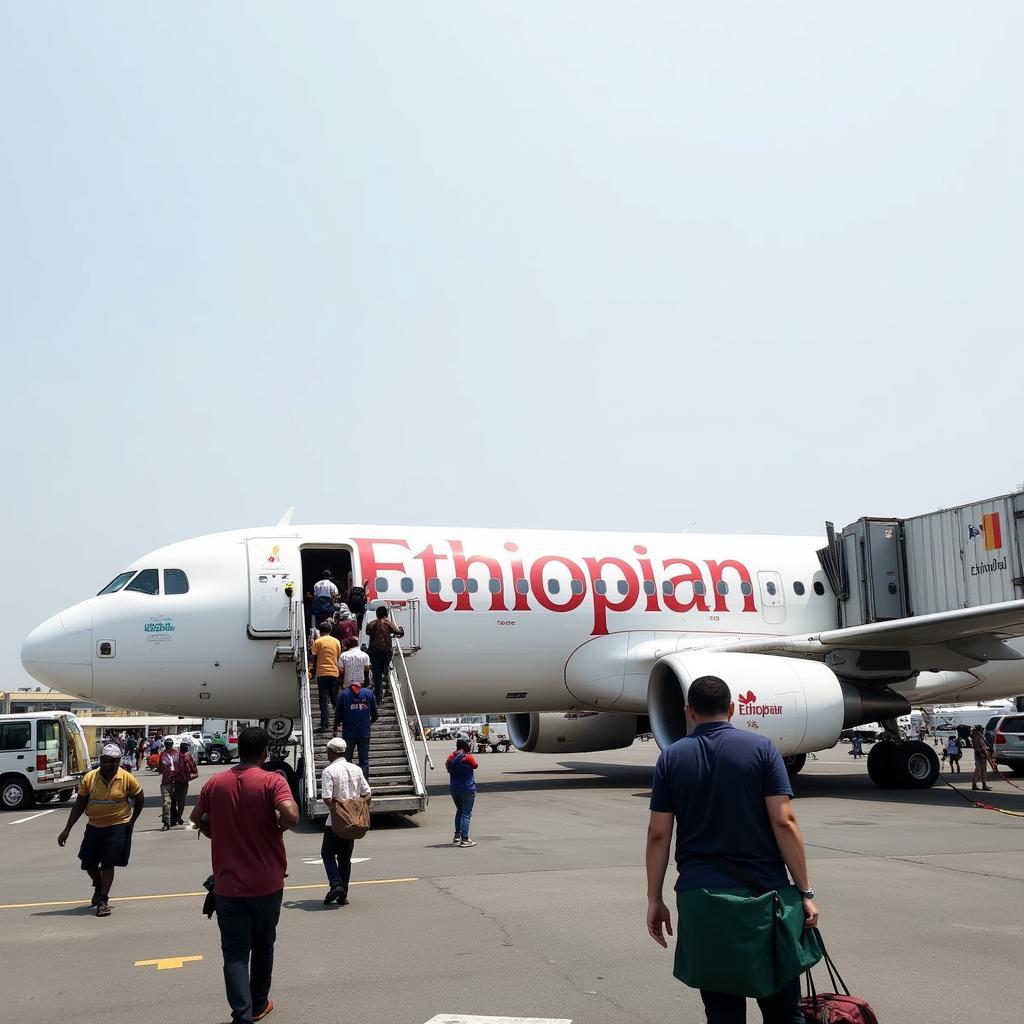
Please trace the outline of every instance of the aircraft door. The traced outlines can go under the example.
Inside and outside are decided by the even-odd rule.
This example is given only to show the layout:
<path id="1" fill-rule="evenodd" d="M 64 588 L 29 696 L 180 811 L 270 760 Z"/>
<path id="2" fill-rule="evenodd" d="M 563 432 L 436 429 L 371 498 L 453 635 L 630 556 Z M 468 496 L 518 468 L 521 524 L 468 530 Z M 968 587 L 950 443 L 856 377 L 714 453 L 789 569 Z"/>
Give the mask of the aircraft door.
<path id="1" fill-rule="evenodd" d="M 248 538 L 247 547 L 249 582 L 249 634 L 254 637 L 289 636 L 289 611 L 290 601 L 284 590 L 285 583 L 293 582 L 297 592 L 301 594 L 301 570 L 298 546 L 295 538 Z"/>
<path id="2" fill-rule="evenodd" d="M 784 622 L 786 617 L 785 599 L 782 579 L 780 573 L 772 571 L 760 571 L 757 573 L 759 584 L 763 619 L 768 624 L 780 624 Z"/>

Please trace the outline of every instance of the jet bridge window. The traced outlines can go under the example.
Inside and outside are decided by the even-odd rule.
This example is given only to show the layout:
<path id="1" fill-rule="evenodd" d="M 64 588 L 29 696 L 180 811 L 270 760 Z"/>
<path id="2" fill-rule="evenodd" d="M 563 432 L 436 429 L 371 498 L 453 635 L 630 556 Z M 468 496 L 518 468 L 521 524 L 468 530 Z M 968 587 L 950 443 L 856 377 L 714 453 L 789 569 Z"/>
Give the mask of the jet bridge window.
<path id="1" fill-rule="evenodd" d="M 126 591 L 130 591 L 137 592 L 149 595 L 159 595 L 159 575 L 157 569 L 146 569 L 139 572 L 126 588 Z"/>
<path id="2" fill-rule="evenodd" d="M 188 578 L 185 572 L 179 569 L 166 569 L 164 572 L 164 595 L 178 595 L 187 594 L 189 590 L 189 583 Z"/>
<path id="3" fill-rule="evenodd" d="M 134 570 L 121 573 L 117 576 L 105 587 L 101 590 L 97 596 L 100 596 L 114 593 L 120 590 L 134 574 Z"/>

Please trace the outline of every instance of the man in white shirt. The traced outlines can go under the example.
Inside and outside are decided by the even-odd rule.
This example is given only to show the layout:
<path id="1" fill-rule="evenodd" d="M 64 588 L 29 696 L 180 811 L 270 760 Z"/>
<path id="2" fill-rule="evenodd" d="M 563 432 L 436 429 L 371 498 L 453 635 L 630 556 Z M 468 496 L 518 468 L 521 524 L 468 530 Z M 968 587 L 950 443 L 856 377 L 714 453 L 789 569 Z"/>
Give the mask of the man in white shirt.
<path id="1" fill-rule="evenodd" d="M 356 799 L 360 798 L 370 801 L 371 790 L 359 766 L 346 760 L 345 755 L 347 747 L 345 740 L 337 736 L 327 743 L 328 766 L 323 770 L 321 782 L 321 799 L 330 806 L 330 800 Z M 355 840 L 341 838 L 332 831 L 331 816 L 327 815 L 321 853 L 330 888 L 323 901 L 325 905 L 336 902 L 340 905 L 348 905 L 347 894 L 351 872 L 351 861 Z"/>
<path id="2" fill-rule="evenodd" d="M 339 659 L 339 667 L 342 673 L 342 681 L 340 685 L 342 689 L 356 683 L 362 687 L 369 686 L 370 679 L 371 661 L 367 653 L 360 649 L 357 637 L 350 637 L 342 642 L 342 652 Z"/>
<path id="3" fill-rule="evenodd" d="M 312 614 L 316 626 L 325 618 L 332 616 L 334 611 L 334 603 L 340 593 L 333 581 L 331 570 L 324 570 L 322 577 L 313 587 L 313 595 Z"/>

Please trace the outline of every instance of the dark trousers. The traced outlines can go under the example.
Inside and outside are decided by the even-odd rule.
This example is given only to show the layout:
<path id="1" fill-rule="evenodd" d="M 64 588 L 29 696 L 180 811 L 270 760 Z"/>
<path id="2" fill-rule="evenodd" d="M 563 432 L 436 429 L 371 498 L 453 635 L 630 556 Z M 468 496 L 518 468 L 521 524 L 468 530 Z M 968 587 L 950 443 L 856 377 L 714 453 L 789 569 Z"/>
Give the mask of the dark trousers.
<path id="1" fill-rule="evenodd" d="M 464 840 L 469 840 L 470 822 L 475 801 L 475 793 L 453 793 L 451 795 L 456 808 L 454 834 Z"/>
<path id="2" fill-rule="evenodd" d="M 324 832 L 321 850 L 321 856 L 331 889 L 341 889 L 347 896 L 351 872 L 351 859 L 354 847 L 354 840 L 340 838 L 328 827 Z"/>
<path id="3" fill-rule="evenodd" d="M 392 652 L 388 650 L 377 650 L 370 648 L 368 653 L 371 665 L 372 683 L 375 695 L 379 699 L 383 698 L 384 681 L 388 676 L 392 659 Z"/>
<path id="4" fill-rule="evenodd" d="M 317 676 L 317 683 L 320 708 L 320 729 L 328 729 L 330 720 L 333 716 L 339 690 L 339 676 Z"/>
<path id="5" fill-rule="evenodd" d="M 801 981 L 799 976 L 773 996 L 757 999 L 763 1018 L 764 1024 L 804 1024 L 805 1017 L 799 1007 L 799 1001 L 801 993 Z M 702 989 L 700 993 L 704 1004 L 708 1024 L 746 1024 L 746 998 L 734 995 L 709 992 Z"/>
<path id="6" fill-rule="evenodd" d="M 162 817 L 163 823 L 170 826 L 183 819 L 183 815 L 188 788 L 188 783 L 184 782 L 161 784 L 162 808 Z"/>
<path id="7" fill-rule="evenodd" d="M 252 1024 L 253 1014 L 265 1009 L 269 998 L 274 958 L 274 948 L 283 892 L 279 891 L 259 897 L 216 897 L 217 918 L 221 936 L 224 975 L 227 997 L 235 1024 Z"/>
<path id="8" fill-rule="evenodd" d="M 346 736 L 344 738 L 347 746 L 346 753 L 346 758 L 351 763 L 358 752 L 358 762 L 364 776 L 368 779 L 369 737 L 363 737 L 351 738 Z"/>

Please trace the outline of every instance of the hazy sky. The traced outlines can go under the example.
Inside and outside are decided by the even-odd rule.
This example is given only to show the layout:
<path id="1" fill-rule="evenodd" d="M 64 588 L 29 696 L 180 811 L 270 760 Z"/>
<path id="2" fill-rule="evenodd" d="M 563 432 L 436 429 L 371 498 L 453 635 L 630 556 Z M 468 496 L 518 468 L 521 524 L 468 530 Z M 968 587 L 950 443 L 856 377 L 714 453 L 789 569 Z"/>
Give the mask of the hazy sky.
<path id="1" fill-rule="evenodd" d="M 1019 447 L 1024 183 L 1024 7 L 1019 3 L 647 3 L 149 4 L 0 4 L 0 333 L 4 372 L 2 541 L 8 581 L 0 598 L 0 688 L 29 684 L 18 657 L 22 637 L 42 618 L 96 591 L 132 558 L 177 538 L 274 521 L 293 503 L 297 522 L 379 522 L 802 533 L 867 514 L 910 514 L 1011 489 L 1024 475 Z"/>

